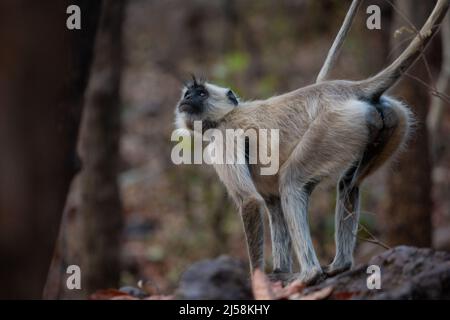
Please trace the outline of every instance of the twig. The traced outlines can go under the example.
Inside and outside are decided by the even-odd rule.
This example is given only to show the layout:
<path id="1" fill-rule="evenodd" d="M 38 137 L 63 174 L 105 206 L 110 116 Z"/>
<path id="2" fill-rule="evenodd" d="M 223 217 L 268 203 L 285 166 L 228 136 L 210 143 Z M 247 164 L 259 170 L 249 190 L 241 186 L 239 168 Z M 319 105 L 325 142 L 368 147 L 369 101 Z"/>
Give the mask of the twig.
<path id="1" fill-rule="evenodd" d="M 391 249 L 391 248 L 385 245 L 378 240 L 375 240 L 366 238 L 362 238 L 357 236 L 357 238 L 358 240 L 367 242 L 375 244 L 380 246 L 387 250 Z"/>
<path id="2" fill-rule="evenodd" d="M 420 55 L 422 59 L 426 69 L 427 75 L 431 84 L 430 86 L 421 79 L 410 76 L 410 78 L 417 80 L 424 85 L 429 89 L 431 94 L 448 102 L 448 98 L 445 98 L 446 95 L 438 91 L 434 83 L 430 67 L 427 59 L 424 53 L 424 51 L 422 48 Z M 396 6 L 389 0 L 384 0 L 390 5 L 391 5 L 394 10 L 409 26 L 413 30 L 415 34 L 421 36 L 419 31 L 416 27 L 406 15 Z M 432 26 L 438 28 L 437 32 L 431 37 L 433 37 L 438 33 L 442 26 L 442 22 L 440 24 Z M 404 43 L 404 41 L 411 39 L 411 37 L 407 37 L 409 38 L 403 40 L 398 46 Z M 406 72 L 404 75 L 409 76 Z"/>
<path id="3" fill-rule="evenodd" d="M 317 83 L 324 81 L 327 77 L 331 69 L 335 64 L 339 53 L 346 37 L 349 31 L 353 21 L 358 9 L 362 2 L 361 0 L 353 0 L 351 5 L 346 15 L 343 23 L 329 51 L 326 59 L 317 77 L 316 82 Z"/>
<path id="4" fill-rule="evenodd" d="M 437 97 L 450 104 L 450 96 L 449 96 L 444 93 L 434 89 L 427 83 L 423 80 L 415 76 L 408 73 L 404 73 L 404 76 L 408 77 L 418 82 L 423 85 L 430 90 L 430 92 L 432 95 Z"/>
<path id="5" fill-rule="evenodd" d="M 372 239 L 365 239 L 365 241 L 366 241 L 377 244 L 381 246 L 386 249 L 390 249 L 392 248 L 378 239 L 363 225 L 360 222 L 359 224 L 360 228 L 366 232 L 371 238 Z"/>

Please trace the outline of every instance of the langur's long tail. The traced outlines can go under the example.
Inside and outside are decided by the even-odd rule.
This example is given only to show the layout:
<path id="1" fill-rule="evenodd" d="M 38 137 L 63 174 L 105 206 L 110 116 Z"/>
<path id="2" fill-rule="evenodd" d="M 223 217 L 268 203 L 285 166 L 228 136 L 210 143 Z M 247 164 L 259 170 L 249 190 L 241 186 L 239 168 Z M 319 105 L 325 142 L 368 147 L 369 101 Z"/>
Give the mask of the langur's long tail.
<path id="1" fill-rule="evenodd" d="M 358 84 L 364 93 L 365 98 L 377 100 L 382 94 L 396 83 L 399 79 L 418 58 L 423 50 L 432 38 L 435 33 L 439 29 L 439 25 L 444 18 L 449 8 L 450 0 L 438 0 L 430 16 L 422 28 L 409 45 L 397 59 L 389 66 L 374 76 L 365 80 L 359 81 Z"/>

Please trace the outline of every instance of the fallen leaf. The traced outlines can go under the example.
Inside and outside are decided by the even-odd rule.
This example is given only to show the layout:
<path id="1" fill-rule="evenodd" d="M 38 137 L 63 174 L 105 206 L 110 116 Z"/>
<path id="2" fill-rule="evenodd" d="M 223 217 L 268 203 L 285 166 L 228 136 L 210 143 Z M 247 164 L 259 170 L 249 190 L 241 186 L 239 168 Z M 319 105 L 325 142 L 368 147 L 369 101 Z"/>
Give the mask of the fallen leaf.
<path id="1" fill-rule="evenodd" d="M 285 290 L 285 294 L 287 294 L 289 296 L 296 293 L 300 293 L 306 286 L 307 285 L 303 282 L 299 280 L 296 280 L 294 281 L 284 288 Z"/>
<path id="2" fill-rule="evenodd" d="M 282 295 L 285 289 L 283 286 L 282 281 L 272 282 L 271 280 L 270 286 L 271 284 L 271 289 L 277 299 Z"/>
<path id="3" fill-rule="evenodd" d="M 293 298 L 291 297 L 289 297 L 293 299 L 304 300 L 323 300 L 330 296 L 333 290 L 333 287 L 329 286 L 317 291 L 313 292 L 309 294 Z"/>
<path id="4" fill-rule="evenodd" d="M 110 300 L 139 300 L 141 299 L 128 295 L 123 295 L 121 296 L 116 296 L 109 299 Z"/>
<path id="5" fill-rule="evenodd" d="M 252 277 L 252 287 L 253 295 L 255 300 L 272 300 L 276 298 L 274 293 L 272 290 L 271 283 L 270 281 L 264 273 L 258 269 L 255 269 L 255 270 Z"/>
<path id="6" fill-rule="evenodd" d="M 332 299 L 342 300 L 348 300 L 350 299 L 354 296 L 360 293 L 358 292 L 336 292 L 338 293 L 333 293 Z"/>
<path id="7" fill-rule="evenodd" d="M 143 299 L 145 300 L 172 300 L 174 299 L 174 295 L 154 295 L 152 296 L 150 296 Z"/>
<path id="8" fill-rule="evenodd" d="M 109 300 L 116 297 L 121 297 L 128 296 L 133 298 L 132 296 L 128 295 L 128 294 L 116 289 L 103 289 L 95 292 L 89 296 L 90 301 L 91 300 Z"/>
<path id="9" fill-rule="evenodd" d="M 275 295 L 275 299 L 280 300 L 288 299 L 293 295 L 298 294 L 300 297 L 300 294 L 306 286 L 307 285 L 299 280 L 295 280 L 295 281 L 291 283 L 284 287 L 283 288 L 282 283 L 281 281 L 273 283 L 272 284 L 272 291 L 273 291 Z"/>

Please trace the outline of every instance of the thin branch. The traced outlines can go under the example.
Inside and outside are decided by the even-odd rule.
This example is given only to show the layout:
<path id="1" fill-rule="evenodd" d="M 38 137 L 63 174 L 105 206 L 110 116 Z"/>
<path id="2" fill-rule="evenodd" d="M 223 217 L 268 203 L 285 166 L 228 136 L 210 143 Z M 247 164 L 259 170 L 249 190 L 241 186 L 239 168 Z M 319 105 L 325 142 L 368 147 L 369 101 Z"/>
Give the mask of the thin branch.
<path id="1" fill-rule="evenodd" d="M 422 50 L 420 54 L 421 58 L 422 58 L 424 63 L 427 70 L 428 76 L 433 85 L 430 85 L 423 80 L 417 77 L 406 72 L 403 72 L 402 75 L 406 76 L 418 82 L 423 85 L 429 90 L 430 94 L 439 99 L 448 103 L 450 103 L 450 96 L 447 95 L 440 90 L 437 89 L 432 80 L 432 76 L 426 56 L 424 54 L 424 50 Z M 442 23 L 438 24 L 433 27 L 437 27 L 437 32 L 432 35 L 431 39 L 433 39 L 438 33 L 438 32 L 442 27 Z M 402 42 L 411 38 L 410 36 L 408 39 L 404 39 Z M 390 0 L 386 0 L 384 1 L 388 1 Z"/>
<path id="2" fill-rule="evenodd" d="M 375 241 L 382 246 L 387 249 L 392 249 L 388 245 L 377 239 L 365 226 L 360 223 L 359 224 L 360 228 L 363 230 L 371 237 L 372 241 Z"/>
<path id="3" fill-rule="evenodd" d="M 450 96 L 442 92 L 436 90 L 423 80 L 415 76 L 408 73 L 404 73 L 405 76 L 410 78 L 418 82 L 427 88 L 430 92 L 430 94 L 436 97 L 441 99 L 447 103 L 450 104 Z"/>
<path id="4" fill-rule="evenodd" d="M 433 79 L 430 67 L 427 59 L 424 53 L 425 50 L 421 50 L 420 55 L 422 59 L 425 66 L 428 77 L 432 87 L 432 89 L 430 89 L 431 93 L 432 94 L 438 97 L 440 97 L 439 92 L 436 87 L 433 81 Z M 419 30 L 416 27 L 406 15 L 395 5 L 389 0 L 385 0 L 394 10 L 409 26 L 413 31 L 415 35 L 421 37 Z M 436 26 L 436 25 L 433 27 L 437 27 L 437 30 L 433 37 L 439 32 L 442 26 L 442 21 L 441 23 Z M 411 39 L 411 37 L 409 37 L 400 42 L 396 48 L 397 48 L 407 40 Z M 389 55 L 391 55 L 391 54 L 394 50 L 393 49 Z"/>
<path id="5" fill-rule="evenodd" d="M 405 20 L 415 34 L 414 36 L 421 36 L 419 31 L 416 27 L 402 11 L 390 1 L 388 0 L 384 0 L 387 2 L 391 5 L 396 13 L 401 16 L 402 19 Z M 433 86 L 433 90 L 436 91 L 436 89 L 434 86 L 432 75 L 427 59 L 424 53 L 424 50 L 421 50 L 420 54 L 421 58 L 422 59 L 426 69 L 427 74 L 429 78 L 430 84 L 431 82 Z M 441 26 L 442 25 L 438 25 L 438 31 L 435 33 L 437 34 Z M 406 38 L 410 40 L 410 37 Z M 400 43 L 403 44 L 403 41 Z"/>
<path id="6" fill-rule="evenodd" d="M 386 68 L 374 76 L 361 82 L 367 89 L 371 98 L 376 98 L 383 94 L 387 90 L 394 85 L 403 74 L 423 53 L 423 51 L 439 29 L 435 27 L 439 25 L 446 14 L 450 5 L 448 0 L 438 0 L 433 10 L 419 32 L 410 43 L 406 49 L 397 57 L 397 59 Z"/>
<path id="7" fill-rule="evenodd" d="M 365 226 L 358 222 L 359 228 L 369 235 L 370 239 L 368 238 L 362 238 L 357 235 L 357 231 L 356 234 L 350 229 L 351 234 L 361 241 L 364 241 L 379 245 L 380 246 L 386 249 L 392 249 L 389 246 L 380 240 L 368 230 Z M 345 206 L 343 208 L 347 214 L 348 215 L 343 218 L 344 221 L 351 217 L 355 215 L 355 212 L 353 212 L 349 211 Z M 347 195 L 345 195 L 344 201 L 346 201 L 346 199 Z M 346 225 L 344 225 L 348 228 L 350 227 Z"/>
<path id="8" fill-rule="evenodd" d="M 380 240 L 368 230 L 365 226 L 358 222 L 359 228 L 363 230 L 369 235 L 370 239 L 368 238 L 363 238 L 358 236 L 358 232 L 357 230 L 356 235 L 351 229 L 350 231 L 358 240 L 368 242 L 379 245 L 380 246 L 386 249 L 392 249 L 389 246 Z M 355 215 L 355 212 L 349 212 L 344 206 L 345 211 L 349 214 L 342 220 L 345 220 L 354 215 Z M 348 225 L 345 226 L 349 227 Z"/>
<path id="9" fill-rule="evenodd" d="M 388 56 L 388 60 L 396 53 L 401 46 L 407 42 L 411 41 L 416 35 L 417 34 L 412 34 L 411 36 L 407 37 L 394 45 L 392 49 L 390 49 Z"/>
<path id="10" fill-rule="evenodd" d="M 397 6 L 393 4 L 393 2 L 389 0 L 384 0 L 390 5 L 391 5 L 395 12 L 405 21 L 406 21 L 409 26 L 416 34 L 416 35 L 419 34 L 419 30 L 416 27 L 411 21 Z"/>
<path id="11" fill-rule="evenodd" d="M 346 15 L 343 23 L 334 41 L 332 46 L 329 51 L 326 59 L 322 67 L 316 80 L 316 84 L 323 81 L 328 77 L 330 71 L 335 64 L 339 53 L 352 24 L 358 9 L 362 2 L 362 0 L 353 0 L 351 5 Z"/>
<path id="12" fill-rule="evenodd" d="M 371 239 L 358 237 L 357 238 L 359 241 L 363 241 L 375 244 L 380 246 L 387 250 L 391 249 L 391 248 L 387 246 L 378 240 Z"/>

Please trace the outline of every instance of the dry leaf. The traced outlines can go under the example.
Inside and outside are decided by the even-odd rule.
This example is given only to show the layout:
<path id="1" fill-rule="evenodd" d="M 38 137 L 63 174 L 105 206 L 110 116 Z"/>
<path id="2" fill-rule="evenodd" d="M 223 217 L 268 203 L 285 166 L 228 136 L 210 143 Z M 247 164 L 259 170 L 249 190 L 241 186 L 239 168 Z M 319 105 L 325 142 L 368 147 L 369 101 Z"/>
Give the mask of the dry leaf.
<path id="1" fill-rule="evenodd" d="M 252 277 L 252 287 L 253 295 L 255 300 L 271 300 L 275 299 L 275 295 L 273 291 L 272 290 L 271 283 L 270 281 L 264 273 L 258 269 L 255 269 L 255 270 Z"/>
<path id="2" fill-rule="evenodd" d="M 282 284 L 282 281 L 272 282 L 271 280 L 270 286 L 271 284 L 271 289 L 274 294 L 276 298 L 276 299 L 280 299 L 280 296 L 281 298 L 283 294 L 285 289 Z"/>
<path id="3" fill-rule="evenodd" d="M 306 286 L 307 285 L 303 282 L 299 280 L 295 280 L 287 286 L 285 288 L 285 292 L 287 296 L 289 296 L 296 293 L 300 293 Z"/>
<path id="4" fill-rule="evenodd" d="M 115 289 L 102 289 L 104 290 L 99 290 L 90 295 L 89 299 L 92 300 L 109 300 L 118 297 L 122 297 L 129 296 L 129 295 L 119 290 Z M 130 297 L 134 298 L 131 296 L 130 296 Z"/>
<path id="5" fill-rule="evenodd" d="M 124 295 L 120 296 L 116 296 L 109 299 L 110 300 L 141 300 L 138 298 L 134 297 L 130 295 Z"/>
<path id="6" fill-rule="evenodd" d="M 174 295 L 154 295 L 152 296 L 150 296 L 143 299 L 145 300 L 172 300 L 174 299 Z"/>
<path id="7" fill-rule="evenodd" d="M 291 296 L 296 295 L 300 296 L 300 294 L 306 286 L 305 283 L 304 283 L 299 280 L 295 280 L 295 281 L 291 283 L 285 287 L 283 287 L 281 282 L 276 282 L 272 284 L 272 289 L 275 295 L 277 300 L 289 299 Z"/>
<path id="8" fill-rule="evenodd" d="M 295 298 L 289 297 L 293 299 L 304 300 L 321 300 L 325 299 L 330 296 L 333 290 L 333 287 L 330 286 L 303 296 L 298 297 Z"/>
<path id="9" fill-rule="evenodd" d="M 354 296 L 360 293 L 358 292 L 338 292 L 333 294 L 333 299 L 342 300 L 348 300 L 352 298 Z"/>

